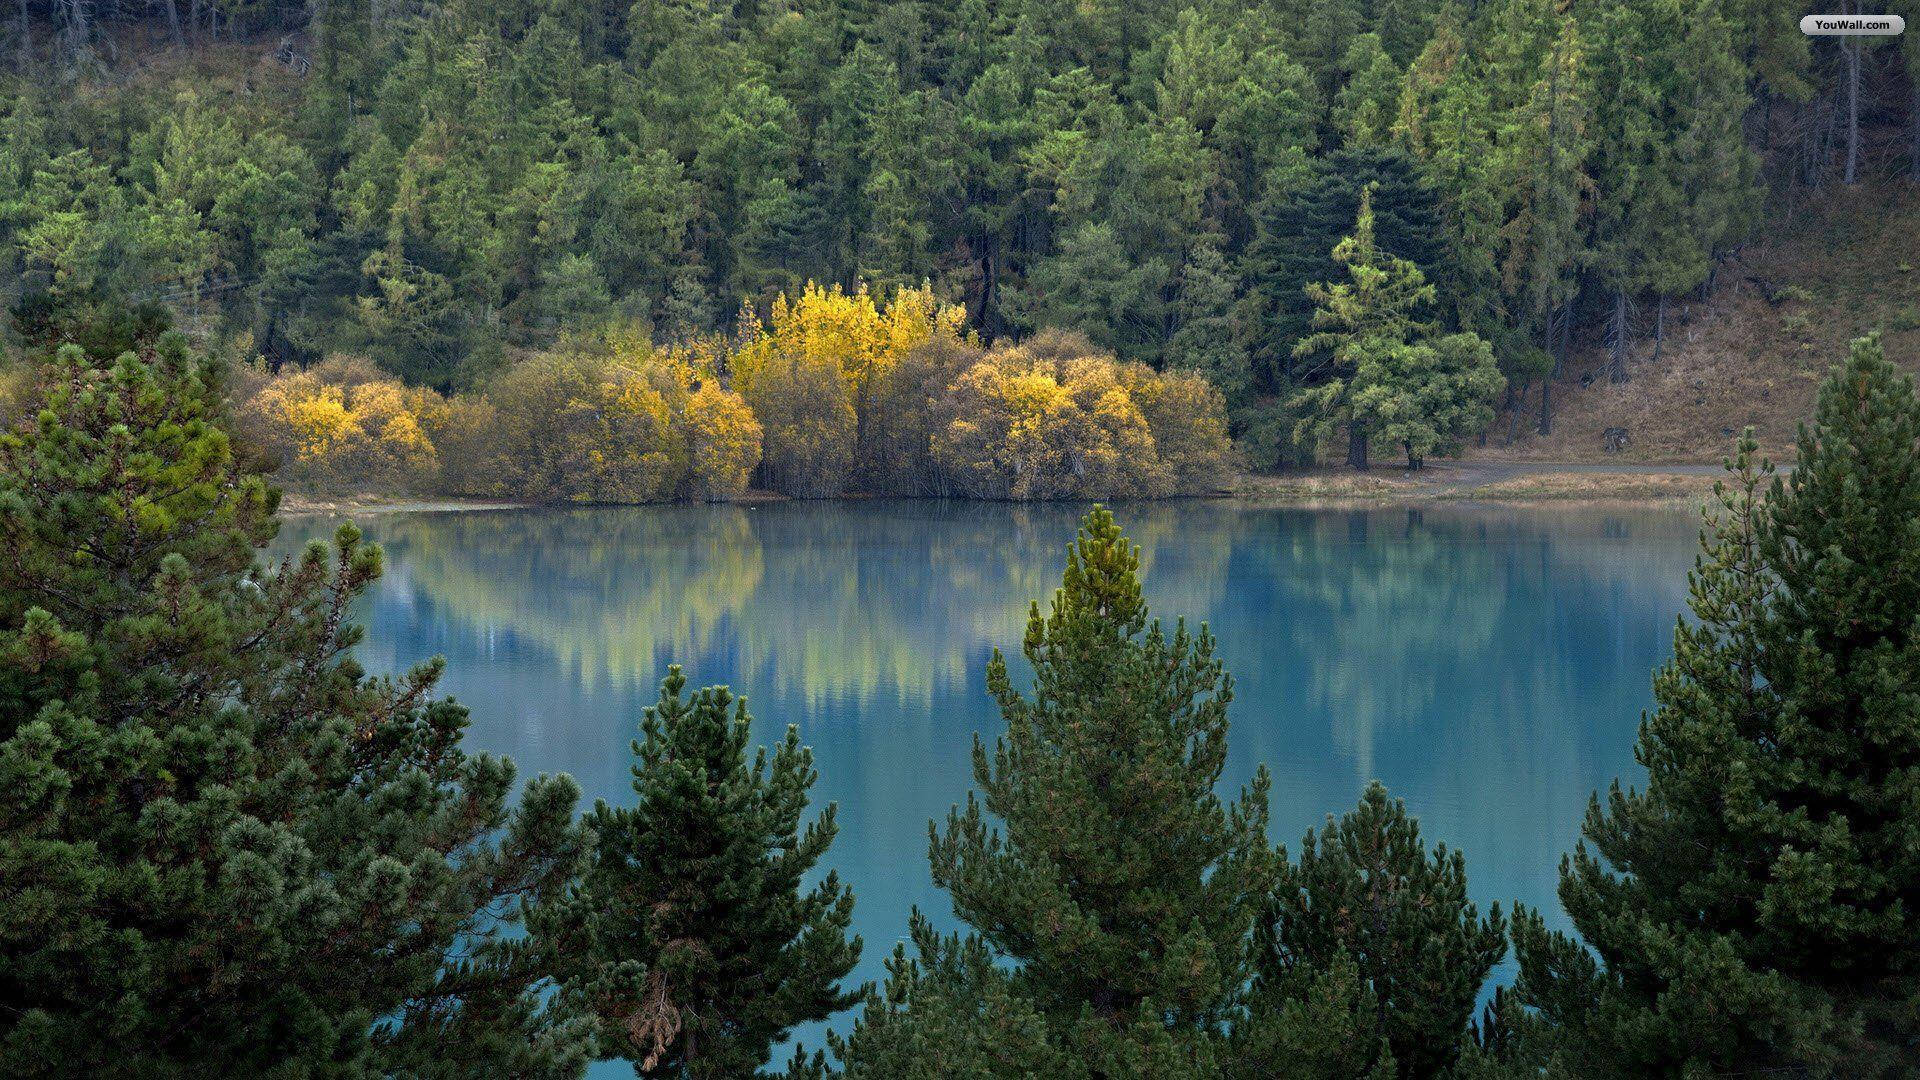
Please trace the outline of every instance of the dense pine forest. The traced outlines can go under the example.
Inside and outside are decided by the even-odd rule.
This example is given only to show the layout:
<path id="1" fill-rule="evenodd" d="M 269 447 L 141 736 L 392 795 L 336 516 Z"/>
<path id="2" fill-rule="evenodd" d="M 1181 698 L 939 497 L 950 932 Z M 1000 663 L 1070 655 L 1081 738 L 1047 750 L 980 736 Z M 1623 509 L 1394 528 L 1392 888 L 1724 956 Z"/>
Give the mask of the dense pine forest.
<path id="1" fill-rule="evenodd" d="M 955 3 L 600 4 L 23 0 L 6 30 L 0 173 L 0 257 L 14 276 L 15 345 L 49 342 L 101 304 L 152 302 L 253 373 L 247 396 L 273 377 L 304 377 L 255 406 L 254 438 L 301 478 L 596 501 L 728 496 L 752 482 L 802 495 L 858 490 L 1021 497 L 1205 490 L 1227 468 L 1447 454 L 1486 429 L 1498 407 L 1544 430 L 1553 424 L 1549 377 L 1574 349 L 1606 349 L 1617 380 L 1636 341 L 1666 335 L 1670 302 L 1710 288 L 1726 257 L 1809 191 L 1920 179 L 1920 38 L 1808 39 L 1777 5 L 1747 0 L 1318 0 L 1255 5 L 972 0 Z M 478 447 L 461 437 L 542 392 L 574 407 L 574 421 Z M 756 401 L 732 360 L 783 328 L 811 325 Z M 599 459 L 596 478 L 561 482 L 525 448 L 557 442 Z M 1066 336 L 1036 355 L 997 355 L 1049 329 Z M 1181 433 L 1162 434 L 1153 401 L 1179 402 Z M 1187 370 L 1204 376 L 1220 396 L 1156 380 Z M 918 312 L 918 327 L 881 326 L 894 307 Z M 942 356 L 897 364 L 932 339 Z"/>

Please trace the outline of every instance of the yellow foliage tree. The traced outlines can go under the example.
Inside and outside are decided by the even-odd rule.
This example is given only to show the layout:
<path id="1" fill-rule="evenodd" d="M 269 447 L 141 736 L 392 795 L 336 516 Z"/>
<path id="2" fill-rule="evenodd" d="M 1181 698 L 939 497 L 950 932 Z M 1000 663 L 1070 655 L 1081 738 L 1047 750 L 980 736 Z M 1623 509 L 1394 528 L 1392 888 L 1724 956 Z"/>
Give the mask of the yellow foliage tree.
<path id="1" fill-rule="evenodd" d="M 906 354 L 935 338 L 959 341 L 964 323 L 964 308 L 938 303 L 929 287 L 897 290 L 882 306 L 863 286 L 848 294 L 837 285 L 823 287 L 810 282 L 797 298 L 778 296 L 765 323 L 743 312 L 740 343 L 728 365 L 733 388 L 742 394 L 764 427 L 769 479 L 782 490 L 801 495 L 831 495 L 842 491 L 857 470 L 865 480 L 885 468 L 878 455 L 879 432 L 888 421 L 875 409 L 876 392 Z"/>
<path id="2" fill-rule="evenodd" d="M 1169 472 L 1174 493 L 1191 494 L 1217 490 L 1227 481 L 1237 461 L 1227 425 L 1225 400 L 1222 393 L 1197 372 L 1181 369 L 1156 372 L 1141 363 L 1124 365 L 1120 374 L 1129 394 L 1148 424 L 1161 463 Z"/>
<path id="3" fill-rule="evenodd" d="M 428 432 L 445 400 L 431 390 L 407 387 L 360 357 L 335 356 L 309 369 L 289 369 L 263 382 L 239 407 L 241 421 L 250 436 L 278 458 L 288 476 L 321 486 L 375 485 L 413 489 L 433 485 L 439 467 L 438 452 Z"/>
<path id="4" fill-rule="evenodd" d="M 684 409 L 691 457 L 687 496 L 708 501 L 726 501 L 737 497 L 747 489 L 753 470 L 760 460 L 762 449 L 762 426 L 739 395 L 724 389 L 713 381 L 704 381 L 691 394 Z"/>
<path id="5" fill-rule="evenodd" d="M 1224 469 L 1231 453 L 1225 432 L 1224 405 L 1217 392 L 1184 376 L 1165 377 L 1138 365 L 1124 365 L 1092 346 L 1083 335 L 1046 330 L 1026 344 L 996 348 L 959 375 L 943 399 L 933 438 L 933 456 L 957 478 L 959 489 L 975 497 L 1025 499 L 1166 495 Z M 1173 454 L 1163 457 L 1159 445 L 1163 429 Z"/>
<path id="6" fill-rule="evenodd" d="M 485 397 L 493 415 L 494 440 L 477 457 L 494 465 L 496 492 L 551 501 L 642 503 L 684 498 L 729 499 L 743 492 L 760 455 L 760 426 L 740 396 L 721 387 L 713 373 L 701 367 L 698 352 L 656 349 L 639 334 L 615 332 L 523 360 L 491 383 Z"/>

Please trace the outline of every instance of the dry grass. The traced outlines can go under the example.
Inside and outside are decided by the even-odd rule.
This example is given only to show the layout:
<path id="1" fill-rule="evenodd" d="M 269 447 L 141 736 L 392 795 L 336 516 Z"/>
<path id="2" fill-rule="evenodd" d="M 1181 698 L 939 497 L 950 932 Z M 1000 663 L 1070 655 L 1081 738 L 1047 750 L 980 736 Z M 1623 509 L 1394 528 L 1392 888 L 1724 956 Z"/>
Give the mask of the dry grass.
<path id="1" fill-rule="evenodd" d="M 1824 201 L 1770 212 L 1759 241 L 1722 269 L 1716 294 L 1705 303 L 1669 301 L 1667 343 L 1657 364 L 1651 361 L 1653 310 L 1638 311 L 1627 384 L 1608 384 L 1605 353 L 1597 340 L 1572 355 L 1554 391 L 1554 432 L 1545 438 L 1531 432 L 1536 415 L 1522 416 L 1520 440 L 1505 446 L 1509 417 L 1500 417 L 1486 447 L 1469 452 L 1471 459 L 1669 463 L 1720 461 L 1740 428 L 1752 424 L 1764 450 L 1778 460 L 1790 457 L 1796 425 L 1809 414 L 1817 383 L 1845 353 L 1850 340 L 1876 328 L 1885 329 L 1887 353 L 1911 369 L 1920 367 L 1920 196 L 1907 186 L 1840 191 L 1837 185 L 1822 194 Z M 1603 452 L 1603 431 L 1616 426 L 1628 429 L 1631 444 L 1618 455 Z M 1769 302 L 1753 278 L 1774 286 L 1778 303 Z M 1537 388 L 1526 405 L 1537 409 Z M 1795 298 L 1780 298 L 1781 285 Z"/>
<path id="2" fill-rule="evenodd" d="M 1242 498 L 1285 500 L 1390 499 L 1420 493 L 1429 488 L 1428 484 L 1412 479 L 1402 469 L 1363 473 L 1344 469 L 1328 468 L 1273 474 L 1243 474 L 1230 486 L 1228 494 Z"/>
<path id="3" fill-rule="evenodd" d="M 1465 498 L 1500 501 L 1620 501 L 1697 500 L 1711 491 L 1716 477 L 1693 474 L 1665 473 L 1621 474 L 1582 472 L 1544 472 L 1515 477 L 1464 490 L 1458 494 Z"/>

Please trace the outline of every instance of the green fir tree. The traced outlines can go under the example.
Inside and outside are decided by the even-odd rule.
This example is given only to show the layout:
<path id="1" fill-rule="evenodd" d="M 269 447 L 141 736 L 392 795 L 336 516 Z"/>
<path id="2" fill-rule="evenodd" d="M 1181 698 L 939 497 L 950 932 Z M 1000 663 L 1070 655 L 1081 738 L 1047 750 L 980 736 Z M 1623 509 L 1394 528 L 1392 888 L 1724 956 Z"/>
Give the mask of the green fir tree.
<path id="1" fill-rule="evenodd" d="M 562 1011 L 586 1013 L 598 1022 L 601 1056 L 628 1059 L 641 1077 L 730 1078 L 750 1075 L 770 1060 L 771 1047 L 798 1024 L 824 1019 L 861 999 L 838 986 L 859 960 L 861 941 L 848 935 L 854 900 L 832 871 L 809 889 L 802 882 L 830 846 L 837 830 L 832 805 L 802 827 L 816 771 L 793 726 L 770 757 L 764 748 L 749 762 L 750 719 L 743 700 L 721 685 L 683 694 L 687 681 L 675 665 L 663 682 L 659 701 L 644 712 L 632 770 L 636 805 L 618 808 L 601 801 L 585 819 L 598 841 L 577 890 L 533 915 L 534 933 L 565 960 Z"/>
<path id="2" fill-rule="evenodd" d="M 437 660 L 396 679 L 368 678 L 347 654 L 360 637 L 347 608 L 381 573 L 381 555 L 351 527 L 272 568 L 256 560 L 276 529 L 274 492 L 237 466 L 224 415 L 222 370 L 167 334 L 105 364 L 67 343 L 39 376 L 47 391 L 33 423 L 0 436 L 0 770 L 0 1036 L 0 1075 L 125 1077 L 385 1074 L 575 1076 L 584 1064 L 584 1040 L 537 1005 L 551 959 L 510 933 L 524 904 L 559 890 L 575 872 L 582 843 L 571 814 L 579 791 L 567 777 L 533 779 L 512 806 L 512 763 L 460 750 L 466 710 L 435 694 Z"/>
<path id="3" fill-rule="evenodd" d="M 1257 940 L 1263 1000 L 1315 999 L 1315 984 L 1351 964 L 1373 1007 L 1367 1031 L 1387 1049 L 1393 1076 L 1423 1079 L 1448 1075 L 1467 1043 L 1469 1025 L 1481 986 L 1505 953 L 1505 924 L 1497 905 L 1484 920 L 1467 897 L 1464 857 L 1440 844 L 1430 851 L 1421 839 L 1417 822 L 1377 781 L 1367 788 L 1357 809 L 1304 838 L 1298 863 L 1282 858 L 1278 886 Z"/>
<path id="4" fill-rule="evenodd" d="M 1209 1075 L 1215 1068 L 1223 1025 L 1237 1013 L 1247 978 L 1247 942 L 1258 905 L 1273 883 L 1273 857 L 1264 840 L 1268 779 L 1264 770 L 1230 803 L 1214 793 L 1224 766 L 1231 686 L 1208 632 L 1150 625 L 1138 575 L 1139 555 L 1106 509 L 1096 508 L 1085 518 L 1048 614 L 1032 605 L 1023 650 L 1035 673 L 1031 696 L 1014 689 L 1003 657 L 991 660 L 987 680 L 1008 727 L 992 749 L 976 741 L 974 773 L 985 799 L 970 798 L 931 839 L 932 875 L 995 957 L 1015 961 L 1012 989 L 1046 1019 L 1054 1042 L 1094 1076 Z"/>
<path id="5" fill-rule="evenodd" d="M 1584 842 L 1562 869 L 1561 898 L 1585 944 L 1547 932 L 1535 912 L 1516 919 L 1520 1000 L 1538 1013 L 1519 1022 L 1561 1074 L 1587 1076 L 1707 1075 L 1906 1076 L 1920 1068 L 1915 1007 L 1920 996 L 1920 814 L 1913 797 L 1920 770 L 1920 528 L 1920 411 L 1909 376 L 1887 358 L 1877 337 L 1861 339 L 1820 389 L 1814 422 L 1800 431 L 1797 469 L 1761 493 L 1769 465 L 1754 465 L 1755 443 L 1745 436 L 1691 581 L 1691 618 L 1675 630 L 1675 659 L 1655 679 L 1656 710 L 1643 721 L 1636 755 L 1649 771 L 1645 790 L 1614 788 L 1589 808 Z"/>

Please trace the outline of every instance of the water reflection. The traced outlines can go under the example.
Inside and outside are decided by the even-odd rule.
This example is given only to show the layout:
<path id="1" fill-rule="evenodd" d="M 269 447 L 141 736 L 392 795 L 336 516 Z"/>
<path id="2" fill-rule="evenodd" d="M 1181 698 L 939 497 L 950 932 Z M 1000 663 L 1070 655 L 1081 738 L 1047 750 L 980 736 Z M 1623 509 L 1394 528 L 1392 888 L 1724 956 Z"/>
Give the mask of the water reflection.
<path id="1" fill-rule="evenodd" d="M 668 661 L 682 662 L 695 682 L 727 681 L 750 697 L 765 740 L 795 721 L 818 755 L 820 797 L 840 802 L 842 834 L 830 858 L 858 895 L 857 928 L 869 941 L 860 977 L 875 978 L 912 905 L 949 915 L 925 868 L 926 823 L 966 794 L 971 733 L 998 730 L 981 674 L 995 643 L 1016 652 L 1029 600 L 1049 595 L 1082 507 L 903 502 L 425 514 L 369 517 L 362 527 L 388 551 L 389 573 L 363 606 L 369 667 L 401 667 L 438 652 L 449 658 L 448 689 L 473 707 L 472 744 L 515 756 L 525 772 L 570 771 L 593 797 L 627 800 L 627 742 Z M 1365 781 L 1378 776 L 1409 801 L 1429 835 L 1465 849 L 1475 898 L 1553 905 L 1554 873 L 1590 791 L 1617 775 L 1635 777 L 1631 737 L 1684 600 L 1697 520 L 1687 512 L 1474 508 L 1312 511 L 1199 501 L 1121 507 L 1120 521 L 1142 546 L 1149 600 L 1158 615 L 1209 621 L 1237 682 L 1229 782 L 1238 786 L 1260 761 L 1273 769 L 1275 839 L 1292 841 L 1327 814 L 1351 807 Z M 289 525 L 283 546 L 329 531 L 330 522 L 304 518 Z"/>

